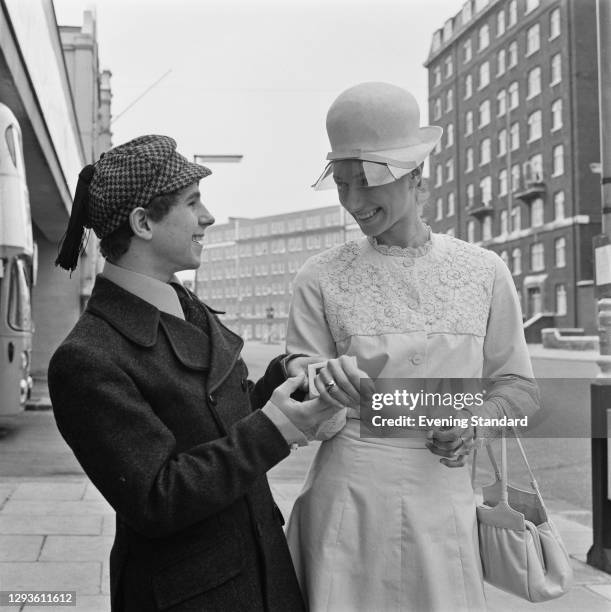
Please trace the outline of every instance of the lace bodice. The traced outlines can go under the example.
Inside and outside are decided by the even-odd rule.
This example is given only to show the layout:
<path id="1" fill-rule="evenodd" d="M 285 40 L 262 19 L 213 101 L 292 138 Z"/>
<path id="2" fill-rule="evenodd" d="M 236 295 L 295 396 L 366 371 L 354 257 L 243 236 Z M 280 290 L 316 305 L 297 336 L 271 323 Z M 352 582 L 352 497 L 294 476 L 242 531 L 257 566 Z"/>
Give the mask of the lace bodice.
<path id="1" fill-rule="evenodd" d="M 495 273 L 495 254 L 448 236 L 434 234 L 431 241 L 416 249 L 385 247 L 365 239 L 344 244 L 316 256 L 308 263 L 316 268 L 327 321 L 335 343 L 354 335 L 372 335 L 417 331 L 485 336 Z"/>

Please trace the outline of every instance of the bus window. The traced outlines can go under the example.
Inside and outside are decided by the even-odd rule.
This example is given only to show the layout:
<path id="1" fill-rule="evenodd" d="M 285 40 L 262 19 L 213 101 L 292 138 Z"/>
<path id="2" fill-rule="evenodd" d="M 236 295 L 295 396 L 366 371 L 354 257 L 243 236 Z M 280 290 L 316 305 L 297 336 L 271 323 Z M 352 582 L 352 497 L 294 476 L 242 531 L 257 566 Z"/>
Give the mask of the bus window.
<path id="1" fill-rule="evenodd" d="M 17 167 L 17 156 L 18 152 L 17 147 L 17 133 L 15 127 L 11 124 L 6 128 L 5 133 L 5 138 L 9 152 L 10 156 L 14 166 Z"/>
<path id="2" fill-rule="evenodd" d="M 15 259 L 11 268 L 9 291 L 8 322 L 9 326 L 18 331 L 30 331 L 32 326 L 31 317 L 31 311 L 30 290 L 27 273 L 26 262 L 22 259 Z"/>

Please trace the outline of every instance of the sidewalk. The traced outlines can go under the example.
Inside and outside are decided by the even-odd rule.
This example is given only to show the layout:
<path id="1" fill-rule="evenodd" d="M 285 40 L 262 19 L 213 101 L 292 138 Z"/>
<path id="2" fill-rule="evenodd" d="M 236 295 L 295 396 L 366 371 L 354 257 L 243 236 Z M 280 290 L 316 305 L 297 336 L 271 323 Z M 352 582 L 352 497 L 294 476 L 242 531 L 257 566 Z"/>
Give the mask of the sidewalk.
<path id="1" fill-rule="evenodd" d="M 77 611 L 82 612 L 107 612 L 109 608 L 108 558 L 114 534 L 114 516 L 111 509 L 91 483 L 83 478 L 71 480 L 0 484 L 0 584 L 2 590 L 69 590 L 77 592 Z M 590 612 L 611 611 L 611 575 L 595 570 L 584 563 L 586 553 L 591 543 L 591 529 L 566 518 L 556 513 L 552 518 L 560 531 L 572 557 L 575 574 L 575 585 L 571 592 L 563 598 L 544 604 L 533 605 L 490 587 L 486 587 L 491 611 L 551 610 L 558 611 L 586 610 Z M 288 516 L 301 483 L 275 478 L 273 472 L 270 476 L 275 497 L 284 515 Z M 22 610 L 32 612 L 46 607 L 24 606 Z M 17 610 L 2 606 L 0 610 Z"/>
<path id="2" fill-rule="evenodd" d="M 84 475 L 36 480 L 8 479 L 0 480 L 0 590 L 71 590 L 77 593 L 77 612 L 107 612 L 109 608 L 108 558 L 114 532 L 114 512 Z M 569 595 L 544 604 L 530 604 L 486 585 L 490 612 L 534 610 L 611 612 L 611 575 L 596 570 L 585 564 L 586 554 L 592 542 L 592 528 L 574 520 L 574 510 L 548 500 L 552 519 L 561 533 L 571 556 L 575 573 L 575 584 Z M 295 453 L 270 472 L 270 480 L 276 501 L 287 518 L 303 481 L 304 454 L 311 456 L 316 449 L 312 446 Z M 579 362 L 585 368 L 583 376 L 596 366 L 594 353 L 545 349 L 536 345 L 530 347 L 535 366 L 560 360 Z M 28 409 L 50 409 L 45 381 L 37 381 Z M 19 609 L 29 612 L 49 608 L 44 606 L 0 607 L 0 610 L 14 611 Z"/>

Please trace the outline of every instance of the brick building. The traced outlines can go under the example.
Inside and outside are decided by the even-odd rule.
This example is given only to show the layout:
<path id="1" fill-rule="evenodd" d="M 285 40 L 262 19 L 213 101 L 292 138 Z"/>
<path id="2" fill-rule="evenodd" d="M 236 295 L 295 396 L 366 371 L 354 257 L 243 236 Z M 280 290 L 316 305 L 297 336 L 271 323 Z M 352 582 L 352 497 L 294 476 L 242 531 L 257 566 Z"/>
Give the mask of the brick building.
<path id="1" fill-rule="evenodd" d="M 225 324 L 247 339 L 284 339 L 294 277 L 297 271 L 309 257 L 330 247 L 361 236 L 362 232 L 340 205 L 255 218 L 232 218 L 226 223 L 213 226 L 207 229 L 201 267 L 197 272 L 192 288 L 209 306 L 227 313 L 221 317 Z"/>
<path id="2" fill-rule="evenodd" d="M 429 221 L 435 231 L 448 232 L 498 252 L 511 269 L 521 300 L 525 318 L 545 316 L 550 327 L 582 327 L 591 333 L 596 330 L 593 285 L 592 238 L 600 232 L 600 182 L 589 166 L 599 160 L 598 90 L 596 36 L 596 3 L 592 0 L 470 0 L 434 34 L 426 65 L 429 75 L 429 123 L 444 127 L 444 136 L 431 158 Z"/>

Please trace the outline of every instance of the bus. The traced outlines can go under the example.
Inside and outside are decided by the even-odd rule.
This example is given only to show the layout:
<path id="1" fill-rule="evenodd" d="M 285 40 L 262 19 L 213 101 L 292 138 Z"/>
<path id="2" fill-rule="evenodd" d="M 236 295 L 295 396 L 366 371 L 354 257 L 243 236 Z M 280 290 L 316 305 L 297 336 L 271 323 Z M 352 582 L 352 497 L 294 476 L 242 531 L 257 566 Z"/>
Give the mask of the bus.
<path id="1" fill-rule="evenodd" d="M 0 415 L 14 415 L 23 410 L 32 390 L 32 379 L 30 375 L 33 326 L 31 311 L 31 298 L 35 272 L 35 254 L 28 192 L 27 188 L 20 127 L 14 115 L 8 107 L 0 103 Z"/>

